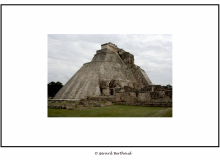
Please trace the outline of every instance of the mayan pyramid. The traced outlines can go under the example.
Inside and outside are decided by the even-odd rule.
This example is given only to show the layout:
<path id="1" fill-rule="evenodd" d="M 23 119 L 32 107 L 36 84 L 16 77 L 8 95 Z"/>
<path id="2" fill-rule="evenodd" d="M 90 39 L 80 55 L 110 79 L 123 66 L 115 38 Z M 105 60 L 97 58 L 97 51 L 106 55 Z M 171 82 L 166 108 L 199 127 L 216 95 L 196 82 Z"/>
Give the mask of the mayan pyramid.
<path id="1" fill-rule="evenodd" d="M 97 51 L 93 58 L 91 62 L 83 64 L 83 65 L 61 89 L 56 95 L 53 99 L 80 99 L 85 98 L 88 96 L 104 96 L 115 95 L 115 90 L 127 86 L 138 89 L 145 87 L 148 85 L 152 85 L 151 81 L 143 69 L 138 66 L 134 64 L 134 56 L 128 52 L 124 50 L 117 47 L 116 45 L 110 42 L 105 44 L 101 45 L 101 50 L 97 50 Z"/>

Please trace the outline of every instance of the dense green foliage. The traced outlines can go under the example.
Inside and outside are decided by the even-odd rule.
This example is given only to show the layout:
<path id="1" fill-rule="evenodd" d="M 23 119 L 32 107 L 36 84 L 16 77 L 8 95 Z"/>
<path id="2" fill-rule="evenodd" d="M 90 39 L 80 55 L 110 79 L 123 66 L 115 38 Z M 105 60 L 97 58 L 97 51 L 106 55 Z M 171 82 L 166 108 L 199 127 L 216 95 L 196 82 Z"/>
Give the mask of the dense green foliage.
<path id="1" fill-rule="evenodd" d="M 63 87 L 63 84 L 61 82 L 57 81 L 56 83 L 52 81 L 52 83 L 51 81 L 48 85 L 48 97 L 54 97 L 59 90 Z"/>
<path id="2" fill-rule="evenodd" d="M 77 110 L 57 109 L 48 109 L 48 117 L 172 117 L 172 107 L 148 107 L 138 106 L 118 105 L 110 105 L 112 106 L 99 107 L 83 110 L 77 111 Z"/>

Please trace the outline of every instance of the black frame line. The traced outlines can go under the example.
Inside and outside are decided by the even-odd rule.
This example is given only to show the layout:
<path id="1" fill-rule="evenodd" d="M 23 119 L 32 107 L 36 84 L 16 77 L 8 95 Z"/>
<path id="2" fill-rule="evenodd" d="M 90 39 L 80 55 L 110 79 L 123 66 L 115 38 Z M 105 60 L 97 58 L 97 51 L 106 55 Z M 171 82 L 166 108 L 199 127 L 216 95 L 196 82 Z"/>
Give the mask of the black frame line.
<path id="1" fill-rule="evenodd" d="M 107 148 L 114 147 L 118 148 L 119 147 L 127 148 L 131 147 L 140 148 L 150 148 L 148 147 L 154 148 L 156 147 L 161 148 L 165 147 L 174 148 L 185 148 L 187 147 L 192 148 L 197 147 L 201 148 L 208 147 L 214 148 L 219 147 L 219 119 L 220 121 L 219 114 L 219 12 L 219 4 L 1 4 L 1 28 L 1 45 L 0 43 L 1 51 L 1 147 L 9 148 L 20 147 L 24 148 L 26 147 L 30 148 L 29 147 L 33 148 L 34 147 L 38 148 L 41 147 L 45 148 L 50 147 L 56 148 L 57 147 L 64 147 L 85 148 L 96 147 L 94 148 L 102 147 Z M 218 145 L 216 146 L 3 146 L 2 143 L 2 6 L 215 6 L 217 5 L 218 7 Z"/>
<path id="2" fill-rule="evenodd" d="M 125 5 L 140 6 L 146 5 L 151 6 L 153 5 L 158 6 L 165 6 L 163 5 L 170 6 L 188 5 L 187 6 L 195 5 L 193 6 L 198 5 L 220 5 L 218 4 L 1 4 L 4 5 L 17 5 L 15 6 L 20 5 L 20 6 L 23 5 L 21 6 L 26 5 L 45 5 L 49 6 L 47 5 L 55 6 L 53 5 L 65 6 L 69 6 L 71 5 L 76 6 L 80 5 L 85 6 L 107 6 L 105 5 L 115 6 L 120 5 L 120 6 L 124 5 L 127 6 Z"/>

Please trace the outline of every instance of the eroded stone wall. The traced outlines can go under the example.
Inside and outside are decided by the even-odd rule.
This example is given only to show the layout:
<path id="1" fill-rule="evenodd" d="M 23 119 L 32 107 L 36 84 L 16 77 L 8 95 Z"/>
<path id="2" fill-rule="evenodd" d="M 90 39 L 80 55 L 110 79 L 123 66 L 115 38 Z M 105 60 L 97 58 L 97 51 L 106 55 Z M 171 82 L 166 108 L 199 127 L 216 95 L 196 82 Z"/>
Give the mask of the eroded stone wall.
<path id="1" fill-rule="evenodd" d="M 134 64 L 127 64 L 127 67 L 128 69 L 134 76 L 138 85 L 138 87 L 139 89 L 144 87 L 148 85 L 152 85 L 151 81 L 146 79 L 147 76 L 145 72 L 145 77 L 143 74 L 140 67 Z"/>
<path id="2" fill-rule="evenodd" d="M 116 93 L 116 102 L 132 102 L 136 101 L 136 93 L 132 92 L 124 92 L 122 93 Z"/>
<path id="3" fill-rule="evenodd" d="M 126 86 L 124 88 L 124 92 L 117 92 L 116 95 L 116 104 L 136 105 L 145 105 L 156 106 L 154 105 L 161 106 L 172 106 L 172 91 L 167 91 L 162 87 L 159 85 L 149 85 L 139 90 Z M 151 104 L 152 103 L 154 104 Z"/>
<path id="4" fill-rule="evenodd" d="M 123 52 L 121 55 L 121 57 L 125 64 L 134 64 L 134 55 L 133 55 L 128 52 Z"/>
<path id="5" fill-rule="evenodd" d="M 151 96 L 149 91 L 145 93 L 138 93 L 137 100 L 137 101 L 142 102 L 149 102 L 151 100 Z"/>
<path id="6" fill-rule="evenodd" d="M 96 54 L 94 56 L 91 62 L 111 62 L 122 63 L 119 56 L 117 55 L 118 54 L 106 48 L 105 49 L 99 50 L 97 50 Z"/>
<path id="7" fill-rule="evenodd" d="M 105 45 L 100 48 L 105 49 L 106 49 L 106 48 L 112 51 L 117 53 L 119 49 L 116 48 L 112 46 L 106 45 Z"/>

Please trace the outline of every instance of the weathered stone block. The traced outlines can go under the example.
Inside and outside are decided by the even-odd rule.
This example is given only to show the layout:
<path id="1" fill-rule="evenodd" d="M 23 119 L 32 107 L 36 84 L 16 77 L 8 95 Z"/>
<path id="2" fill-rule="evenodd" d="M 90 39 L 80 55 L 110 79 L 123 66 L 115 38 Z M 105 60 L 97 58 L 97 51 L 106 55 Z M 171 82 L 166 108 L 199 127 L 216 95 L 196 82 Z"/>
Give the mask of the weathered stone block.
<path id="1" fill-rule="evenodd" d="M 152 99 L 158 99 L 159 97 L 159 92 L 150 92 L 151 98 Z"/>
<path id="2" fill-rule="evenodd" d="M 66 109 L 71 110 L 72 110 L 72 107 L 68 106 L 67 105 Z"/>
<path id="3" fill-rule="evenodd" d="M 131 102 L 136 101 L 136 97 L 137 99 L 136 94 L 137 93 L 131 92 L 125 92 L 123 93 L 116 93 L 116 101 L 119 102 Z"/>
<path id="4" fill-rule="evenodd" d="M 93 107 L 101 107 L 101 104 L 97 103 L 93 105 L 95 106 Z"/>
<path id="5" fill-rule="evenodd" d="M 127 92 L 135 92 L 135 89 L 128 86 L 124 86 L 124 91 Z"/>
<path id="6" fill-rule="evenodd" d="M 169 91 L 165 91 L 165 97 L 170 98 L 172 98 L 172 90 L 167 90 Z"/>
<path id="7" fill-rule="evenodd" d="M 116 93 L 116 97 L 115 101 L 118 102 L 122 101 L 121 100 L 121 94 L 123 93 Z"/>
<path id="8" fill-rule="evenodd" d="M 150 91 L 143 93 L 139 93 L 138 96 L 138 101 L 142 102 L 146 102 L 150 101 L 151 98 Z"/>
<path id="9" fill-rule="evenodd" d="M 112 105 L 112 102 L 107 101 L 105 104 L 107 106 L 108 105 Z"/>
<path id="10" fill-rule="evenodd" d="M 158 91 L 159 95 L 159 98 L 164 98 L 165 96 L 165 91 Z"/>
<path id="11" fill-rule="evenodd" d="M 110 95 L 109 94 L 109 88 L 105 88 L 107 89 L 103 89 L 103 94 L 106 96 Z"/>

